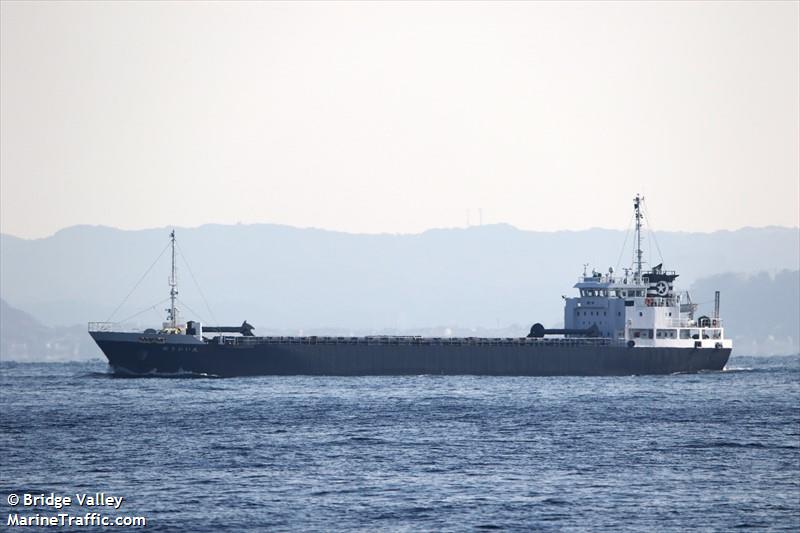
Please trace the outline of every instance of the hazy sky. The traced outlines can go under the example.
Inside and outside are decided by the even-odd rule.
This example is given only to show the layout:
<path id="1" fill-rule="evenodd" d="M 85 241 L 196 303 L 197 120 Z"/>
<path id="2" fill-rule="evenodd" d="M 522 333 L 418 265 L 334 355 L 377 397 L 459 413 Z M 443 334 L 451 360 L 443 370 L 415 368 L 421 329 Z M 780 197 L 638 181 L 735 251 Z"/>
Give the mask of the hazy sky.
<path id="1" fill-rule="evenodd" d="M 463 226 L 482 206 L 484 222 L 506 222 L 533 230 L 627 227 L 631 197 L 638 191 L 647 197 L 654 229 L 700 231 L 769 225 L 800 226 L 800 5 L 796 2 L 756 3 L 401 3 L 69 3 L 1 2 L 0 222 L 3 232 L 26 237 L 46 236 L 63 227 L 83 223 L 132 228 L 199 225 L 204 223 L 269 222 L 361 232 L 416 232 L 432 227 Z"/>

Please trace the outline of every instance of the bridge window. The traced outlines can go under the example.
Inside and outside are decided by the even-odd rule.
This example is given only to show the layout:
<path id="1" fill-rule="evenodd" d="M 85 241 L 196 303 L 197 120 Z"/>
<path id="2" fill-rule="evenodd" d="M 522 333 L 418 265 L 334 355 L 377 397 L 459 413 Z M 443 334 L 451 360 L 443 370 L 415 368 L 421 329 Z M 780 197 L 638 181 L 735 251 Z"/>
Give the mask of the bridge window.
<path id="1" fill-rule="evenodd" d="M 649 329 L 632 329 L 631 332 L 633 338 L 652 339 L 653 337 L 653 331 Z"/>

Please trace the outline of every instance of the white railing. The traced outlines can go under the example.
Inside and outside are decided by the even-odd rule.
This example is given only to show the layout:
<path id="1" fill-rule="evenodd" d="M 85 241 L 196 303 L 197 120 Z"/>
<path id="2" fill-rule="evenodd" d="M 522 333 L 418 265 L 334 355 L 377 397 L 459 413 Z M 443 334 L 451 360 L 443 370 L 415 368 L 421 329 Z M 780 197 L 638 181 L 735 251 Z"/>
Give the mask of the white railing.
<path id="1" fill-rule="evenodd" d="M 109 332 L 119 330 L 118 324 L 111 322 L 88 322 L 88 331 L 93 332 Z"/>
<path id="2" fill-rule="evenodd" d="M 120 323 L 110 322 L 88 322 L 88 332 L 138 332 L 142 331 L 141 328 L 138 328 Z"/>
<path id="3" fill-rule="evenodd" d="M 645 305 L 649 307 L 674 307 L 679 305 L 679 299 L 672 297 L 646 297 L 644 301 Z"/>
<path id="4" fill-rule="evenodd" d="M 660 327 L 689 328 L 700 329 L 700 326 L 697 320 L 681 319 L 674 319 L 667 321 L 667 326 L 657 326 Z M 710 324 L 707 326 L 703 325 L 703 329 L 708 328 L 717 328 L 722 327 L 722 319 L 716 318 L 710 318 Z"/>

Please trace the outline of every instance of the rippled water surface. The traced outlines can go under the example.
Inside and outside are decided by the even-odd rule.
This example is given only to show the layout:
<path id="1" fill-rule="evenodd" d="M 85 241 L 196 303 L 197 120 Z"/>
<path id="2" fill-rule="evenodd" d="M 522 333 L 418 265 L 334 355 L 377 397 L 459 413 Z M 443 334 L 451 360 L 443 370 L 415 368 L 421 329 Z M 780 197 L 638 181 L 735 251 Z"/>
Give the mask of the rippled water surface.
<path id="1" fill-rule="evenodd" d="M 567 530 L 657 530 L 762 528 L 800 531 L 800 357 L 746 358 L 734 358 L 725 372 L 650 377 L 554 378 L 464 377 L 273 377 L 230 379 L 123 379 L 108 377 L 105 363 L 0 364 L 0 530 L 6 529 L 8 512 L 54 514 L 53 509 L 9 507 L 7 494 L 67 494 L 103 492 L 126 497 L 119 513 L 147 517 L 149 530 L 230 531 L 371 529 L 454 530 L 481 528 Z"/>

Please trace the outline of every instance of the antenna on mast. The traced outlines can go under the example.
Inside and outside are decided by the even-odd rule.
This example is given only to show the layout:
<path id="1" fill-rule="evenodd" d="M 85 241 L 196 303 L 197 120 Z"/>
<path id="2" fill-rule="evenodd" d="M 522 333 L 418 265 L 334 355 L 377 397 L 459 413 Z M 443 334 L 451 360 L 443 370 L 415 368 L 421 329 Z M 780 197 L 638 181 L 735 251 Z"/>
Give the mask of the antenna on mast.
<path id="1" fill-rule="evenodd" d="M 171 248 L 171 274 L 169 279 L 170 291 L 170 309 L 168 309 L 168 319 L 170 323 L 170 327 L 175 328 L 177 327 L 177 310 L 175 306 L 176 298 L 178 294 L 177 287 L 177 283 L 175 235 L 174 229 L 170 232 Z"/>
<path id="2" fill-rule="evenodd" d="M 642 258 L 643 252 L 641 246 L 641 225 L 642 215 L 640 207 L 641 203 L 645 200 L 638 193 L 634 199 L 635 218 L 636 222 L 635 228 L 636 242 L 636 251 L 635 249 L 636 258 L 635 281 L 639 283 L 641 282 L 642 266 Z"/>

